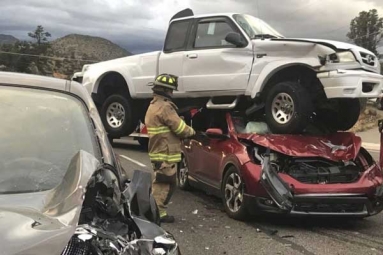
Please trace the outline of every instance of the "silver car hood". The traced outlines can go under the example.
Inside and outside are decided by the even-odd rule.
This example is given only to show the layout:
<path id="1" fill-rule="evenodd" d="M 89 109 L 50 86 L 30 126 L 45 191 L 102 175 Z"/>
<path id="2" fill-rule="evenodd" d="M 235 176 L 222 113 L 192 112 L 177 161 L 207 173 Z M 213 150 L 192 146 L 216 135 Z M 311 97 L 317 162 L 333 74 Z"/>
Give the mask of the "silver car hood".
<path id="1" fill-rule="evenodd" d="M 79 218 L 86 186 L 92 175 L 100 164 L 98 160 L 92 155 L 80 150 L 72 160 L 70 165 L 61 183 L 55 188 L 51 190 L 42 192 L 17 194 L 4 194 L 0 195 L 0 231 L 2 235 L 0 242 L 1 249 L 0 254 L 9 255 L 38 255 L 45 254 L 60 255 L 75 231 Z"/>

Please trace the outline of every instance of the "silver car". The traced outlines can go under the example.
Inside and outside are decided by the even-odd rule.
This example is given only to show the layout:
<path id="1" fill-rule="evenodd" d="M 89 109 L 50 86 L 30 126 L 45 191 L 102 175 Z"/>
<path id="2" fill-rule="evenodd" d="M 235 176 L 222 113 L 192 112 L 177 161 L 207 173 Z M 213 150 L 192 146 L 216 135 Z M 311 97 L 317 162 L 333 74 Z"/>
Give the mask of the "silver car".
<path id="1" fill-rule="evenodd" d="M 153 222 L 158 222 L 158 210 L 150 191 L 151 177 L 149 173 L 135 171 L 131 180 L 128 180 L 109 143 L 96 108 L 91 98 L 82 86 L 76 82 L 30 75 L 0 72 L 0 230 L 2 234 L 0 254 L 13 255 L 13 254 L 34 255 L 51 254 L 80 255 L 118 254 L 122 255 L 139 254 L 179 254 L 179 248 L 173 237 Z"/>

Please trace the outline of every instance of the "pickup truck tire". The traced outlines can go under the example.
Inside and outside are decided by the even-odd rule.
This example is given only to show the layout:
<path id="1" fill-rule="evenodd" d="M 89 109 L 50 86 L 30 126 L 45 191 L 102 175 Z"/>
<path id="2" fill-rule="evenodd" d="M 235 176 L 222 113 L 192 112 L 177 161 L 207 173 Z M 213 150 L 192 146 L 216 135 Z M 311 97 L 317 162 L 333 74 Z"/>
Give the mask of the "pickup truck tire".
<path id="1" fill-rule="evenodd" d="M 298 133 L 302 131 L 307 125 L 313 112 L 313 104 L 308 90 L 300 84 L 296 82 L 280 82 L 272 87 L 267 93 L 265 105 L 265 116 L 267 124 L 273 133 L 281 134 Z"/>
<path id="2" fill-rule="evenodd" d="M 333 132 L 338 131 L 346 131 L 350 129 L 355 125 L 358 120 L 361 111 L 361 107 L 360 102 L 358 98 L 339 98 L 337 99 L 330 99 L 332 105 L 332 109 L 329 109 L 325 111 L 321 111 L 319 116 L 321 121 Z"/>
<path id="3" fill-rule="evenodd" d="M 123 136 L 127 136 L 133 132 L 137 126 L 138 120 L 133 113 L 131 105 L 127 98 L 119 94 L 115 94 L 108 97 L 102 105 L 100 115 L 106 131 L 110 137 L 115 138 L 119 138 Z"/>

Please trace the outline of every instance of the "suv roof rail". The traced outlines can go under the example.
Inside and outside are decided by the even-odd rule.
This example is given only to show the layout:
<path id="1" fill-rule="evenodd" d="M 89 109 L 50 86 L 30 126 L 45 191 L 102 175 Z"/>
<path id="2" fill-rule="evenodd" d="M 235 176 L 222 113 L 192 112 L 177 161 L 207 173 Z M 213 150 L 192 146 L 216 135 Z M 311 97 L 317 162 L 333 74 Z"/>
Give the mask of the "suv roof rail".
<path id="1" fill-rule="evenodd" d="M 177 13 L 171 18 L 170 22 L 175 19 L 182 18 L 190 16 L 194 16 L 194 15 L 193 11 L 189 8 L 187 8 Z"/>

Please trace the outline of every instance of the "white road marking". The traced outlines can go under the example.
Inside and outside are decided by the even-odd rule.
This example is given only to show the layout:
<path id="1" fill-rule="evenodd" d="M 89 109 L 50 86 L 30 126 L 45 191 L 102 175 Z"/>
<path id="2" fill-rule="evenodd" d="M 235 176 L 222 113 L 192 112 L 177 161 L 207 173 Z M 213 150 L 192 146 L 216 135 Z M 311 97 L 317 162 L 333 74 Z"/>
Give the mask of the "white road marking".
<path id="1" fill-rule="evenodd" d="M 121 155 L 119 156 L 127 160 L 132 162 L 133 163 L 137 164 L 139 166 L 143 167 L 147 167 L 146 165 L 141 163 L 141 162 L 135 160 L 124 155 Z"/>
<path id="2" fill-rule="evenodd" d="M 362 145 L 365 149 L 373 151 L 380 151 L 380 144 L 374 143 L 362 143 Z"/>

